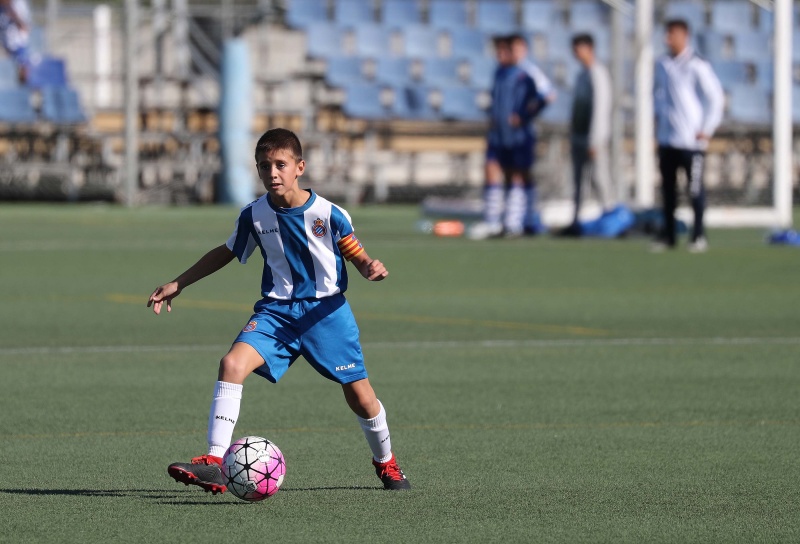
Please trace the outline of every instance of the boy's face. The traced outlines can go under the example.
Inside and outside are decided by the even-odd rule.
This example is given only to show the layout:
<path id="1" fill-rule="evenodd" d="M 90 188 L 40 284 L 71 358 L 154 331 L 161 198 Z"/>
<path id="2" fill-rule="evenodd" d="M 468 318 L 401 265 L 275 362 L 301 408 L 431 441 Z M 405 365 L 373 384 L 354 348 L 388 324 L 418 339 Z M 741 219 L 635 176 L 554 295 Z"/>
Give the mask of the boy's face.
<path id="1" fill-rule="evenodd" d="M 514 64 L 514 60 L 513 58 L 510 44 L 506 41 L 502 41 L 495 44 L 495 48 L 496 56 L 498 63 L 503 66 L 508 66 Z"/>
<path id="2" fill-rule="evenodd" d="M 576 59 L 580 62 L 585 65 L 592 65 L 594 58 L 594 52 L 592 46 L 586 43 L 577 43 L 573 48 L 573 52 Z"/>
<path id="3" fill-rule="evenodd" d="M 274 197 L 283 198 L 289 193 L 296 191 L 298 187 L 297 178 L 304 173 L 305 164 L 303 160 L 297 161 L 290 151 L 283 149 L 278 149 L 262 153 L 257 157 L 257 168 L 259 177 L 270 195 Z"/>
<path id="4" fill-rule="evenodd" d="M 672 55 L 679 55 L 688 45 L 689 36 L 687 31 L 681 26 L 677 25 L 673 25 L 668 27 L 665 39 L 666 44 Z"/>

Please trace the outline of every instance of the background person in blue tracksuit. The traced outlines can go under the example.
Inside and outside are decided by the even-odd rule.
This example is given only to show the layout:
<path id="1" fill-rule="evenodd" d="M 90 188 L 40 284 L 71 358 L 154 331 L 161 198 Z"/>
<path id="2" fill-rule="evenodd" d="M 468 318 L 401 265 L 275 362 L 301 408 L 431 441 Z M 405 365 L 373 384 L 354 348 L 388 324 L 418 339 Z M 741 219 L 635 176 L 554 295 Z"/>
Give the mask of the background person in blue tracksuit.
<path id="1" fill-rule="evenodd" d="M 689 192 L 695 220 L 688 249 L 693 252 L 705 252 L 708 247 L 704 228 L 705 190 L 703 180 L 704 159 L 709 140 L 721 122 L 724 106 L 724 92 L 709 63 L 697 55 L 689 44 L 689 24 L 683 19 L 674 19 L 666 23 L 666 43 L 669 53 L 661 57 L 656 64 L 654 78 L 654 104 L 657 142 L 662 183 L 664 226 L 662 233 L 653 245 L 653 250 L 658 251 L 676 246 L 675 211 L 677 203 L 677 192 L 676 181 L 678 169 L 683 169 L 688 179 Z"/>
<path id="2" fill-rule="evenodd" d="M 512 53 L 510 37 L 501 37 L 494 40 L 498 63 L 491 94 L 492 102 L 489 111 L 490 125 L 487 142 L 484 201 L 484 220 L 473 227 L 470 232 L 470 238 L 479 239 L 503 235 L 518 236 L 523 233 L 527 202 L 526 185 L 530 184 L 530 172 L 533 162 L 534 135 L 532 121 L 542 106 L 534 80 L 516 64 Z"/>
<path id="3" fill-rule="evenodd" d="M 27 79 L 30 63 L 28 47 L 31 15 L 29 6 L 25 0 L 0 0 L 0 42 L 5 50 L 12 58 L 16 64 L 20 83 L 25 83 Z"/>

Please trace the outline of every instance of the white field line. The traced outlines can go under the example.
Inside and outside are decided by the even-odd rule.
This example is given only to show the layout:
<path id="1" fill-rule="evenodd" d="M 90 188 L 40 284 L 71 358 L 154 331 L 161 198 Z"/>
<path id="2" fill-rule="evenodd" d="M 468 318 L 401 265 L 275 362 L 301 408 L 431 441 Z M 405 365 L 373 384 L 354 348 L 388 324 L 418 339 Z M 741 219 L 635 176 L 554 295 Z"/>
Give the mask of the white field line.
<path id="1" fill-rule="evenodd" d="M 741 337 L 737 338 L 715 337 L 705 338 L 671 338 L 559 339 L 503 340 L 464 341 L 379 342 L 368 342 L 361 345 L 366 349 L 443 349 L 486 348 L 490 349 L 533 348 L 629 347 L 666 346 L 748 346 L 771 345 L 800 345 L 800 337 Z M 0 356 L 93 354 L 112 353 L 146 353 L 218 351 L 226 350 L 229 346 L 220 344 L 206 345 L 127 345 L 93 346 L 36 347 L 0 348 Z"/>

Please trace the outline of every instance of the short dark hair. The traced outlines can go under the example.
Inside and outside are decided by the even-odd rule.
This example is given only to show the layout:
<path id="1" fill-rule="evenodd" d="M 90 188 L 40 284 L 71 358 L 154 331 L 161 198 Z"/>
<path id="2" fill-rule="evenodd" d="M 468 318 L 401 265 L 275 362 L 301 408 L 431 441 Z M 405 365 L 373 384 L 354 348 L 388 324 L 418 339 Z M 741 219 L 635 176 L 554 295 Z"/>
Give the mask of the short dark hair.
<path id="1" fill-rule="evenodd" d="M 680 18 L 674 18 L 666 21 L 665 26 L 666 29 L 669 30 L 673 28 L 679 28 L 688 33 L 690 29 L 689 23 L 686 19 Z"/>
<path id="2" fill-rule="evenodd" d="M 260 137 L 256 145 L 255 152 L 255 158 L 258 161 L 260 155 L 277 150 L 285 150 L 291 153 L 296 161 L 302 160 L 302 146 L 300 141 L 296 134 L 287 129 L 281 128 L 275 128 L 267 131 Z"/>
<path id="3" fill-rule="evenodd" d="M 594 49 L 594 40 L 592 35 L 587 33 L 581 33 L 573 36 L 572 41 L 572 46 L 573 48 L 579 45 L 587 45 Z"/>
<path id="4" fill-rule="evenodd" d="M 508 34 L 507 38 L 511 43 L 519 41 L 523 42 L 527 45 L 528 44 L 528 40 L 526 36 L 524 34 L 520 33 L 513 33 L 509 35 Z"/>
<path id="5" fill-rule="evenodd" d="M 492 42 L 495 47 L 506 45 L 510 45 L 511 41 L 508 35 L 496 35 L 492 37 Z"/>

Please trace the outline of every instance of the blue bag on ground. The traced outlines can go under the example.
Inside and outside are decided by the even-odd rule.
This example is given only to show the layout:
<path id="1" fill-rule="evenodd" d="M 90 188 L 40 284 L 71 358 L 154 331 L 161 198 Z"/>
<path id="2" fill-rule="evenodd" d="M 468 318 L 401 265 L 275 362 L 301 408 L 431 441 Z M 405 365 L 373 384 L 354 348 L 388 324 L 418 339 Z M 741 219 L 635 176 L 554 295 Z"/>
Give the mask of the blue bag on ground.
<path id="1" fill-rule="evenodd" d="M 613 209 L 605 212 L 597 219 L 580 223 L 581 232 L 584 236 L 588 236 L 606 238 L 616 238 L 624 235 L 635 225 L 635 217 L 632 211 L 627 207 L 623 205 L 619 205 Z"/>
<path id="2" fill-rule="evenodd" d="M 769 244 L 778 245 L 787 245 L 800 247 L 800 233 L 793 230 L 785 230 L 781 231 L 776 231 L 770 234 L 767 240 Z"/>

